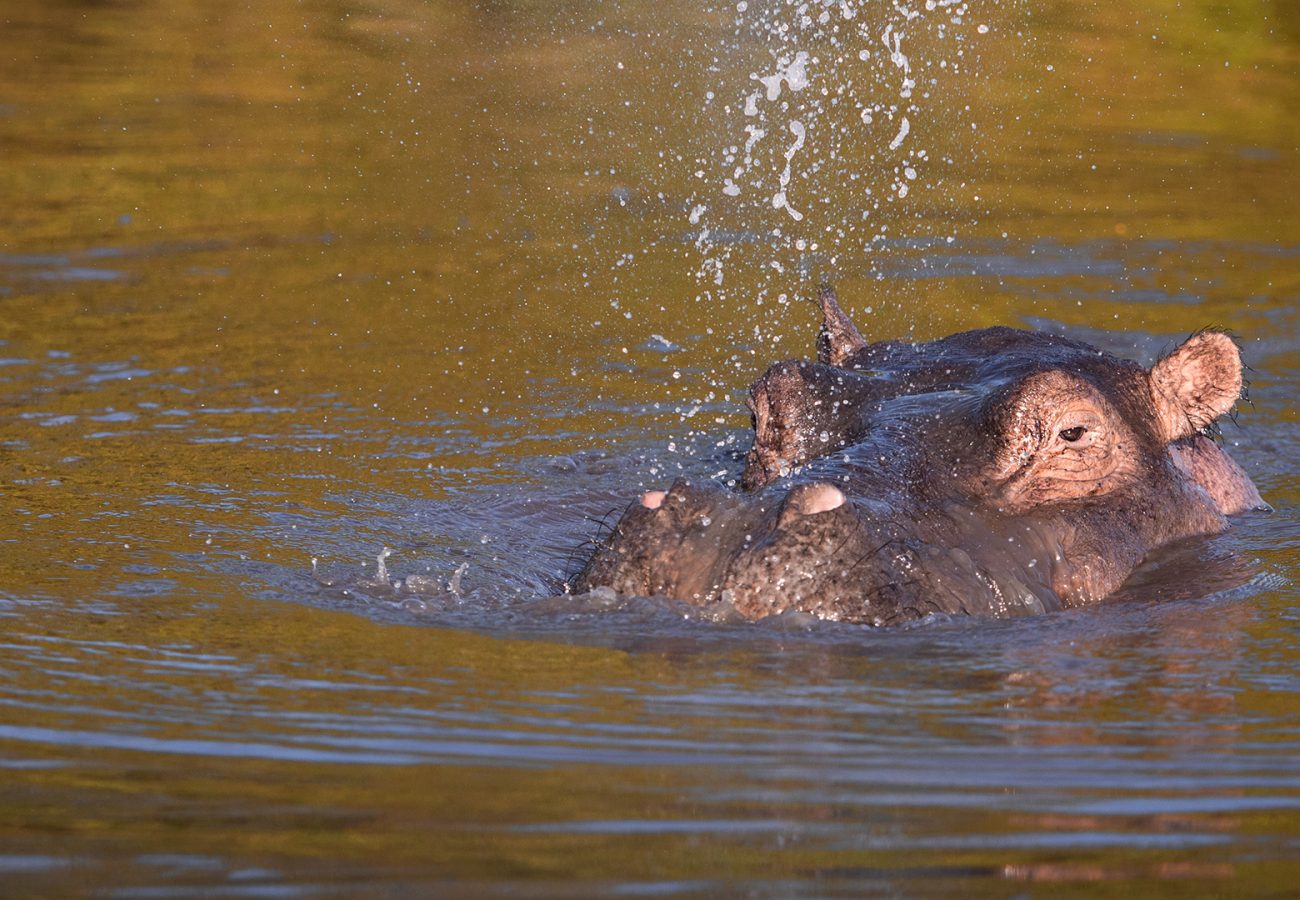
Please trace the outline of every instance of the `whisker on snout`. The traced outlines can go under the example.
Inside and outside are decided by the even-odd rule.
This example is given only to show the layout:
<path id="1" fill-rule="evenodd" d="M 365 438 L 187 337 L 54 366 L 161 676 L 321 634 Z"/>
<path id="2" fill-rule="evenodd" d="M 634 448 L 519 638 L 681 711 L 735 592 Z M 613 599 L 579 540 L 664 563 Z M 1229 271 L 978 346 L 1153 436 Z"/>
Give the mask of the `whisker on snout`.
<path id="1" fill-rule="evenodd" d="M 617 530 L 617 522 L 632 507 L 630 502 L 620 511 L 618 507 L 612 508 L 600 517 L 584 515 L 584 519 L 595 526 L 594 533 L 569 551 L 565 558 L 562 570 L 565 574 L 558 588 L 563 594 L 571 594 L 577 579 L 585 569 L 587 564 L 595 554 L 609 547 Z"/>

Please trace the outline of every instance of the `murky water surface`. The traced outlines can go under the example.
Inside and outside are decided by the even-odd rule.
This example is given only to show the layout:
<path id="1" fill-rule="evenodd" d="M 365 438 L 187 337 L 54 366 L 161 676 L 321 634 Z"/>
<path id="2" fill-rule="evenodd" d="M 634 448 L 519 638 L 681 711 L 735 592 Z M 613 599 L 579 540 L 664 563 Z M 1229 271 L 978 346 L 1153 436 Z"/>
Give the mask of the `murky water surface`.
<path id="1" fill-rule="evenodd" d="M 1300 857 L 1300 598 L 1294 585 L 1300 256 L 1300 31 L 1286 3 L 992 4 L 771 4 L 330 2 L 258 4 L 7 2 L 0 17 L 0 874 L 6 892 L 124 897 L 451 894 L 856 896 L 865 893 L 1034 893 L 1120 881 L 1126 894 L 1254 893 L 1293 886 Z M 748 625 L 702 620 L 666 603 L 555 596 L 599 520 L 680 473 L 733 478 L 748 436 L 743 391 L 771 360 L 812 354 L 813 310 L 791 299 L 825 269 L 871 335 L 928 337 L 998 323 L 1056 329 L 1147 361 L 1197 327 L 1225 325 L 1242 337 L 1254 398 L 1224 436 L 1277 512 L 1245 518 L 1231 534 L 1166 550 L 1106 607 L 1005 623 L 944 621 L 888 632 L 791 620 Z"/>

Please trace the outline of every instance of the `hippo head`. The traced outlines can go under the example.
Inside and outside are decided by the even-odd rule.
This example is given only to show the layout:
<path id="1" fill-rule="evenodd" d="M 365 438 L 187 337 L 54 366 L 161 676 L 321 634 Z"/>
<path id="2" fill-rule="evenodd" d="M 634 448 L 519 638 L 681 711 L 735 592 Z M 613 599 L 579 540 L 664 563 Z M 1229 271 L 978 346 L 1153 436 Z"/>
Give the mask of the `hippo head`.
<path id="1" fill-rule="evenodd" d="M 1002 328 L 971 331 L 928 343 L 866 342 L 824 287 L 817 362 L 787 361 L 771 367 L 749 391 L 755 436 L 737 492 L 712 483 L 675 482 L 667 491 L 649 491 L 631 506 L 573 583 L 577 591 L 605 585 L 621 593 L 665 596 L 700 605 L 725 600 L 750 619 L 794 609 L 830 619 L 884 625 L 938 613 L 1009 616 L 1089 603 L 1114 591 L 1152 549 L 1179 538 L 1222 531 L 1228 515 L 1263 504 L 1250 480 L 1205 432 L 1236 403 L 1243 386 L 1239 349 L 1227 335 L 1209 330 L 1195 335 L 1149 369 L 1060 336 Z"/>

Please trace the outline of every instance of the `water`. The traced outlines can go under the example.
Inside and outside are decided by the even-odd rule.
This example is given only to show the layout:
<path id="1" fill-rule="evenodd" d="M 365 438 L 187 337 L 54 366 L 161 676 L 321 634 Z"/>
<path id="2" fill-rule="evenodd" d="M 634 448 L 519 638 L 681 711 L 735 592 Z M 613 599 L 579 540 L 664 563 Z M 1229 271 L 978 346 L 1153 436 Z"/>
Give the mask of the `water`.
<path id="1" fill-rule="evenodd" d="M 842 185 L 832 173 L 859 168 L 888 187 L 898 175 L 853 154 L 859 108 L 805 118 L 805 144 L 790 160 L 796 223 L 767 188 L 780 183 L 792 132 L 774 112 L 763 190 L 751 189 L 721 167 L 718 150 L 743 140 L 744 113 L 710 118 L 707 92 L 743 104 L 772 48 L 734 10 L 632 3 L 461 7 L 384 1 L 356 7 L 176 9 L 151 3 L 9 3 L 0 32 L 0 874 L 8 894 L 113 896 L 489 895 L 856 896 L 1115 889 L 1146 895 L 1284 890 L 1300 857 L 1300 610 L 1294 572 L 1300 37 L 1282 4 L 971 5 L 961 32 L 977 61 L 914 110 L 901 147 L 952 164 L 920 166 L 908 193 L 855 229 L 811 249 L 792 228 L 862 223 L 861 181 Z M 816 318 L 793 300 L 833 256 L 841 298 L 872 336 L 930 337 L 998 322 L 1063 330 L 1114 352 L 1151 360 L 1203 325 L 1231 327 L 1243 339 L 1254 401 L 1224 430 L 1235 457 L 1252 473 L 1275 513 L 1161 554 L 1113 604 L 1001 624 L 946 621 L 882 633 L 791 618 L 756 625 L 711 620 L 666 603 L 554 595 L 601 519 L 681 473 L 729 478 L 746 446 L 747 416 L 738 402 L 773 359 L 810 355 Z M 868 48 L 887 86 L 857 81 L 861 97 L 898 101 L 900 71 L 878 43 Z M 901 42 L 913 73 L 938 59 L 916 27 Z M 700 261 L 725 251 L 721 290 Z M 886 115 L 872 123 L 885 148 L 899 134 Z"/>

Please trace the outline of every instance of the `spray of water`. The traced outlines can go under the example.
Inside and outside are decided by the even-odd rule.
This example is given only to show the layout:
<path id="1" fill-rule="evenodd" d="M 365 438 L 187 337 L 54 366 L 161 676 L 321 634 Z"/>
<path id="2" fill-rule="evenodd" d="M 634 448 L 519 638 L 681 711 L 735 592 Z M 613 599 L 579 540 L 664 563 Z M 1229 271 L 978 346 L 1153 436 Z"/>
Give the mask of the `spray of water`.
<path id="1" fill-rule="evenodd" d="M 699 302 L 788 302 L 790 288 L 800 279 L 829 271 L 847 277 L 871 277 L 874 259 L 901 233 L 913 232 L 918 211 L 942 199 L 925 196 L 969 139 L 953 140 L 957 130 L 976 131 L 968 111 L 955 102 L 962 80 L 972 77 L 980 42 L 993 39 L 983 15 L 1001 4 L 957 0 L 742 0 L 716 12 L 733 18 L 731 37 L 712 58 L 719 86 L 709 93 L 701 119 L 712 131 L 716 145 L 698 160 L 697 187 L 689 217 L 698 254 Z M 733 281 L 758 296 L 729 297 Z M 775 338 L 768 325 L 755 336 Z"/>

